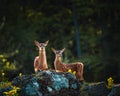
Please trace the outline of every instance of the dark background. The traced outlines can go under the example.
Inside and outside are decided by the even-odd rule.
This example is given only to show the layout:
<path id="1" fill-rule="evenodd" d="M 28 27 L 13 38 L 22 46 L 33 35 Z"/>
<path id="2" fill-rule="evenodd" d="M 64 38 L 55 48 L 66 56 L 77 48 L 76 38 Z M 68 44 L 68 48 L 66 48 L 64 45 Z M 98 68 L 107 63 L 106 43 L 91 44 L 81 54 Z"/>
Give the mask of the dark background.
<path id="1" fill-rule="evenodd" d="M 30 74 L 34 73 L 33 64 L 34 59 L 38 54 L 38 48 L 34 45 L 34 40 L 38 40 L 40 42 L 44 42 L 50 40 L 46 48 L 46 52 L 49 68 L 54 68 L 53 64 L 55 56 L 51 50 L 51 47 L 54 47 L 56 49 L 61 49 L 65 47 L 66 49 L 63 56 L 63 61 L 68 63 L 69 62 L 75 62 L 79 61 L 84 63 L 84 76 L 85 80 L 89 82 L 98 81 L 106 81 L 108 77 L 112 77 L 116 83 L 120 82 L 120 46 L 119 42 L 120 28 L 120 2 L 116 0 L 0 0 L 0 73 L 4 72 L 6 77 L 11 80 L 15 77 L 20 73 L 26 74 Z"/>

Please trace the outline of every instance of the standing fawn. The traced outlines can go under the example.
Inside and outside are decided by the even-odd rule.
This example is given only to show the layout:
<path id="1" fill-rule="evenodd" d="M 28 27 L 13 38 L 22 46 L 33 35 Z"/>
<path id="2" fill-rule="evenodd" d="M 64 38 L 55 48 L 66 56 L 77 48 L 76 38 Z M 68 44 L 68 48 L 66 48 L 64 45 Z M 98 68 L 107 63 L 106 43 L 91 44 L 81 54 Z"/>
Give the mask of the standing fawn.
<path id="1" fill-rule="evenodd" d="M 35 42 L 34 40 L 35 44 L 39 49 L 39 56 L 35 57 L 34 62 L 34 71 L 36 72 L 41 70 L 45 70 L 48 69 L 47 61 L 46 57 L 46 53 L 45 48 L 47 46 L 48 42 L 47 40 L 45 43 L 39 43 L 39 42 L 35 40 Z"/>
<path id="2" fill-rule="evenodd" d="M 81 81 L 83 81 L 84 80 L 83 75 L 83 67 L 84 67 L 82 63 L 80 62 L 78 62 L 70 64 L 66 64 L 62 62 L 62 53 L 64 52 L 65 48 L 61 50 L 55 50 L 53 47 L 52 50 L 55 54 L 56 55 L 55 58 L 54 64 L 56 72 L 57 71 L 68 72 L 69 69 L 73 70 L 71 71 L 76 71 L 76 75 L 75 73 L 77 79 Z"/>

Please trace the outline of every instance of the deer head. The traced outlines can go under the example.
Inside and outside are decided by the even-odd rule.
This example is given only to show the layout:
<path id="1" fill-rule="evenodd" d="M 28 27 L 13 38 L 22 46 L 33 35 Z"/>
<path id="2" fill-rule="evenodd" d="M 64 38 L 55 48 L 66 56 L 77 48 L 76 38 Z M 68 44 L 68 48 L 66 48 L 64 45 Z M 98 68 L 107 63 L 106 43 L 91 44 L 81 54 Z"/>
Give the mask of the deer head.
<path id="1" fill-rule="evenodd" d="M 63 52 L 64 52 L 65 48 L 64 48 L 61 50 L 57 50 L 53 48 L 52 49 L 52 50 L 55 54 L 56 55 L 60 57 L 61 57 Z"/>
<path id="2" fill-rule="evenodd" d="M 39 42 L 35 40 L 34 42 L 35 44 L 39 49 L 39 50 L 43 50 L 47 45 L 49 41 L 49 40 L 43 43 L 39 43 Z"/>

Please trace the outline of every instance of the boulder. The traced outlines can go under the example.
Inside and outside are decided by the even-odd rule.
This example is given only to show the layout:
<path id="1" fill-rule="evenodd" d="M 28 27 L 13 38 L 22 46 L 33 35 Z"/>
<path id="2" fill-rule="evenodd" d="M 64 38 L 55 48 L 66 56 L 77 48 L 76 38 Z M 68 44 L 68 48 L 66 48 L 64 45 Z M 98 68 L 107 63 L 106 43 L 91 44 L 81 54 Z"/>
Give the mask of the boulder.
<path id="1" fill-rule="evenodd" d="M 117 84 L 113 86 L 110 93 L 109 92 L 108 96 L 120 96 L 120 84 Z"/>
<path id="2" fill-rule="evenodd" d="M 20 89 L 19 94 L 21 96 L 72 96 L 70 95 L 75 96 L 81 96 L 80 93 L 80 87 L 81 83 L 76 79 L 75 75 L 72 74 L 67 72 L 66 73 L 62 73 L 49 70 L 45 70 L 47 71 L 42 71 L 35 74 L 30 75 L 26 75 L 20 76 L 17 77 L 12 80 L 12 85 L 15 86 L 20 87 L 21 91 Z"/>
<path id="3" fill-rule="evenodd" d="M 20 89 L 15 96 L 120 96 L 120 84 L 117 84 L 115 85 L 110 89 L 107 88 L 105 82 L 99 82 L 89 83 L 84 81 L 82 82 L 78 81 L 75 76 L 71 73 L 65 72 L 56 72 L 53 70 L 45 70 L 34 74 L 28 75 L 24 75 L 16 77 L 12 80 L 12 85 L 8 87 L 4 87 L 0 89 L 0 96 L 5 96 L 4 92 L 12 92 L 10 91 L 16 92 L 16 91 L 17 86 L 19 90 L 20 87 Z M 16 86 L 16 88 L 13 87 Z M 1 83 L 3 83 L 2 81 Z"/>
<path id="4" fill-rule="evenodd" d="M 84 86 L 84 88 L 82 90 L 82 96 L 84 96 L 84 94 L 88 94 L 85 96 L 107 96 L 108 92 L 105 82 L 97 82 L 95 83 L 90 83 L 86 85 L 88 86 Z"/>

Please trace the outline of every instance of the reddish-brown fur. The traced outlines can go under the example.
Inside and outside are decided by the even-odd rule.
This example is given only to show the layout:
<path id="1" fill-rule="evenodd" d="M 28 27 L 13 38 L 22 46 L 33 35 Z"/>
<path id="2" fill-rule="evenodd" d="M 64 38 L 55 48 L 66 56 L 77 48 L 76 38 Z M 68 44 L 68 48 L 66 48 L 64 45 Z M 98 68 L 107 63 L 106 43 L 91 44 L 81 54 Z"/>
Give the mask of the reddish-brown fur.
<path id="1" fill-rule="evenodd" d="M 61 50 L 58 51 L 53 48 L 52 49 L 52 50 L 55 54 L 56 55 L 54 63 L 55 69 L 55 70 L 63 72 L 67 72 L 70 68 L 72 71 L 76 71 L 76 75 L 75 73 L 77 79 L 81 80 L 79 81 L 84 80 L 83 75 L 83 67 L 84 67 L 83 63 L 79 62 L 68 64 L 63 63 L 62 60 L 62 54 L 65 49 L 65 48 Z"/>
<path id="2" fill-rule="evenodd" d="M 34 62 L 34 71 L 36 72 L 41 70 L 45 70 L 48 69 L 47 61 L 46 56 L 45 46 L 47 46 L 48 42 L 47 40 L 45 43 L 40 43 L 37 41 L 35 41 L 35 45 L 39 48 L 39 56 L 35 57 Z"/>

